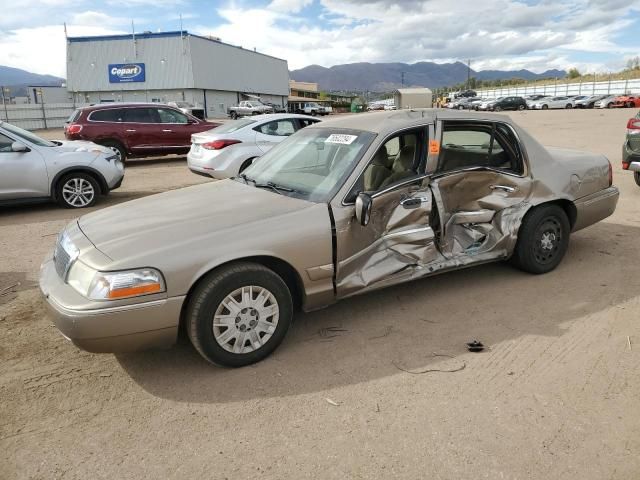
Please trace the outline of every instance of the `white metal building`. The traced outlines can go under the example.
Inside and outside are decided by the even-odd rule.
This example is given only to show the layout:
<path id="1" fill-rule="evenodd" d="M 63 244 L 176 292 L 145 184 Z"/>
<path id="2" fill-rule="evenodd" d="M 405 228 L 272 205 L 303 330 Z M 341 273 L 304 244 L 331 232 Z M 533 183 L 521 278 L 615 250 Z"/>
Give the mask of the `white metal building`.
<path id="1" fill-rule="evenodd" d="M 146 102 L 188 102 L 199 108 L 204 108 L 208 117 L 225 116 L 227 108 L 243 100 L 260 97 L 263 101 L 285 106 L 289 92 L 289 78 L 287 61 L 281 59 L 221 42 L 217 39 L 194 35 L 184 31 L 149 33 L 88 37 L 71 37 L 67 39 L 67 88 L 72 94 L 74 103 L 125 102 L 141 101 Z"/>
<path id="2" fill-rule="evenodd" d="M 402 88 L 394 91 L 394 103 L 398 109 L 417 108 L 430 108 L 433 106 L 432 101 L 432 91 L 427 88 Z"/>

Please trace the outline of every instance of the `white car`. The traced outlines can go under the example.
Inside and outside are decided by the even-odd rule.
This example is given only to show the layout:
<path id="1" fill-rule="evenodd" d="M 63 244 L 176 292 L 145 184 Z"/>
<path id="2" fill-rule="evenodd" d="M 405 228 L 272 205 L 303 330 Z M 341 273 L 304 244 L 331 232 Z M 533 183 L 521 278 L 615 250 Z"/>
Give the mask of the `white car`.
<path id="1" fill-rule="evenodd" d="M 250 165 L 257 158 L 261 156 L 286 138 L 300 129 L 320 121 L 314 117 L 296 114 L 267 114 L 231 121 L 213 129 L 200 133 L 192 135 L 192 144 L 187 157 L 189 169 L 194 173 L 220 179 L 228 178 L 236 176 Z"/>
<path id="2" fill-rule="evenodd" d="M 105 195 L 121 185 L 124 175 L 124 166 L 111 149 L 86 141 L 51 141 L 43 139 L 32 133 L 5 122 L 0 122 L 0 205 L 54 200 L 65 208 L 81 208 L 93 206 L 101 194 Z"/>
<path id="3" fill-rule="evenodd" d="M 479 103 L 475 109 L 481 111 L 485 111 L 490 110 L 493 105 L 497 102 L 504 98 L 505 97 L 498 97 L 496 98 L 489 98 Z"/>
<path id="4" fill-rule="evenodd" d="M 531 103 L 530 109 L 538 109 L 542 110 L 551 109 L 570 109 L 574 107 L 574 99 L 566 96 L 555 96 L 553 97 L 545 97 Z"/>
<path id="5" fill-rule="evenodd" d="M 594 108 L 611 108 L 612 106 L 615 102 L 615 100 L 618 95 L 609 95 L 607 96 L 606 96 L 600 100 L 596 101 L 594 105 Z"/>

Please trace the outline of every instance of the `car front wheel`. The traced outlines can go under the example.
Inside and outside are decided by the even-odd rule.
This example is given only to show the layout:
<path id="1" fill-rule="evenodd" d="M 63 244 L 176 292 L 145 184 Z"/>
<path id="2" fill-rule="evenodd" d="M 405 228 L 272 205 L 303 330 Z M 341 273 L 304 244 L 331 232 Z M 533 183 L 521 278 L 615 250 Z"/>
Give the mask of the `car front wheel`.
<path id="1" fill-rule="evenodd" d="M 545 104 L 544 106 L 543 104 L 541 108 L 544 110 L 547 110 L 549 108 L 548 105 Z"/>
<path id="2" fill-rule="evenodd" d="M 528 212 L 523 221 L 519 230 L 517 243 L 511 261 L 519 268 L 530 273 L 539 274 L 548 272 L 556 268 L 566 253 L 568 246 L 570 231 L 570 224 L 566 214 L 562 208 L 556 205 L 541 205 Z"/>
<path id="3" fill-rule="evenodd" d="M 518 110 L 522 111 L 526 109 L 526 106 L 521 104 L 518 106 Z"/>
<path id="4" fill-rule="evenodd" d="M 230 265 L 213 272 L 206 277 L 191 295 L 186 314 L 186 327 L 190 340 L 198 352 L 208 361 L 217 365 L 231 367 L 239 367 L 251 364 L 263 359 L 273 352 L 282 341 L 291 325 L 293 313 L 293 301 L 289 289 L 281 277 L 263 265 L 248 262 Z"/>
<path id="5" fill-rule="evenodd" d="M 100 191 L 97 181 L 90 175 L 85 173 L 78 172 L 66 175 L 56 184 L 56 199 L 60 205 L 66 208 L 84 208 L 93 206 L 96 202 Z"/>
<path id="6" fill-rule="evenodd" d="M 237 113 L 234 110 L 232 113 L 231 111 L 230 117 L 232 120 L 236 120 L 238 117 Z"/>

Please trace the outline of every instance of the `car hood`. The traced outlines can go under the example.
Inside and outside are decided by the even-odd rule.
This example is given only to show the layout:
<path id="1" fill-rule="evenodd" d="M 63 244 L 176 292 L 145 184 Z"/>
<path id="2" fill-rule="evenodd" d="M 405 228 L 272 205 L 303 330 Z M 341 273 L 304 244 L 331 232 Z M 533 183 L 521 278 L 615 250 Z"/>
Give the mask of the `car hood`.
<path id="1" fill-rule="evenodd" d="M 94 143 L 89 141 L 75 140 L 70 141 L 64 140 L 55 140 L 56 145 L 55 149 L 59 152 L 84 152 L 105 153 L 109 154 L 113 152 L 108 148 Z"/>
<path id="2" fill-rule="evenodd" d="M 269 190 L 260 189 L 232 180 L 222 180 L 154 195 L 110 207 L 81 217 L 78 221 L 79 227 L 96 248 L 113 260 L 130 259 L 138 252 L 166 251 L 170 247 L 174 248 L 186 240 L 191 241 L 198 238 L 210 237 L 217 232 L 235 229 L 241 237 L 243 227 L 254 222 L 265 222 L 265 228 L 278 228 L 272 223 L 276 217 L 314 206 L 310 202 L 278 194 Z"/>

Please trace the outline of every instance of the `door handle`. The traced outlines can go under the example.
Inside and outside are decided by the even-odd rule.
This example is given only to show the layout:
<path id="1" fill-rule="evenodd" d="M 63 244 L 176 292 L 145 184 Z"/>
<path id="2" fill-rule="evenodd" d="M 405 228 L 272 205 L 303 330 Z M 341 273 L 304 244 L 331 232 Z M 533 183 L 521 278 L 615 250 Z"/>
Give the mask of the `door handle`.
<path id="1" fill-rule="evenodd" d="M 490 185 L 489 189 L 494 190 L 502 190 L 508 193 L 513 193 L 517 191 L 517 187 L 508 186 L 500 185 Z"/>
<path id="2" fill-rule="evenodd" d="M 136 132 L 136 130 L 134 129 L 127 129 L 126 132 Z"/>
<path id="3" fill-rule="evenodd" d="M 421 204 L 426 203 L 430 200 L 426 197 L 411 197 L 403 200 L 399 203 L 406 209 L 409 209 L 418 208 Z"/>
<path id="4" fill-rule="evenodd" d="M 167 133 L 171 133 L 173 131 L 168 129 L 163 129 L 162 131 Z"/>

